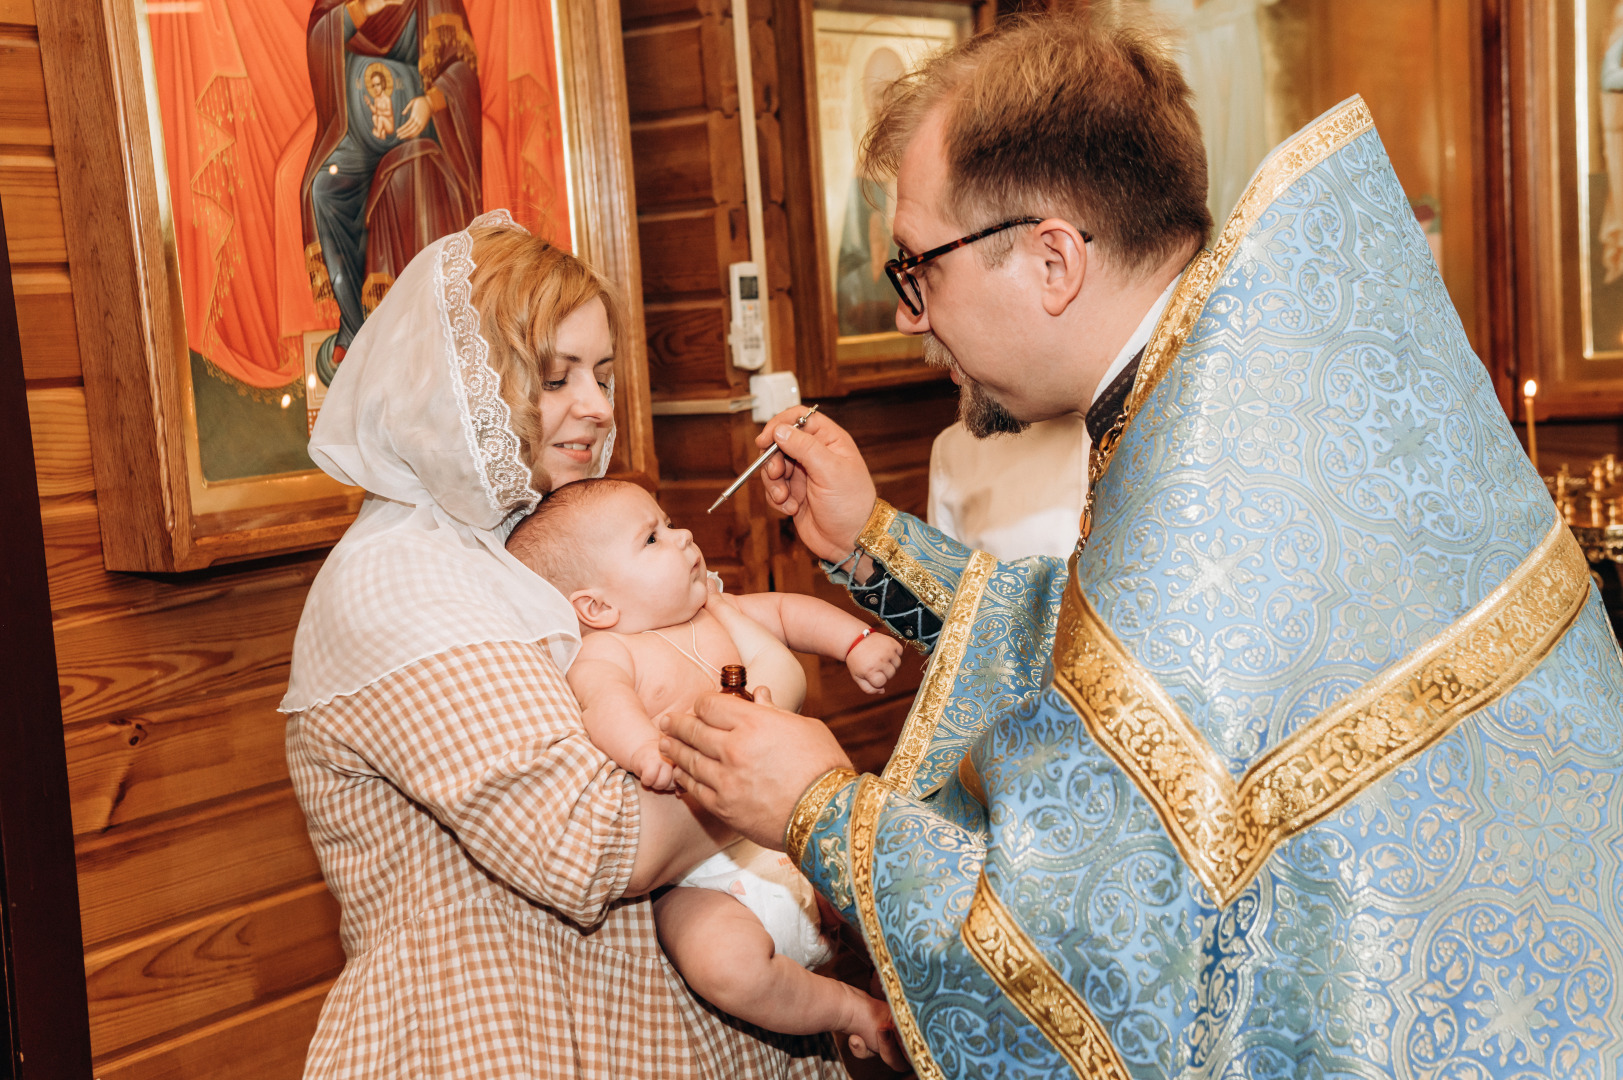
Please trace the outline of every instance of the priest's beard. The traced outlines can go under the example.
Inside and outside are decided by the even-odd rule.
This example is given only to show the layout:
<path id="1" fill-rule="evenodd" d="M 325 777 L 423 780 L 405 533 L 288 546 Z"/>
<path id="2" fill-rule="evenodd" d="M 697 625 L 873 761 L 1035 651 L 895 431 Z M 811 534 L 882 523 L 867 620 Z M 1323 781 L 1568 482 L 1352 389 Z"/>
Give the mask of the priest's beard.
<path id="1" fill-rule="evenodd" d="M 1018 434 L 1028 427 L 1029 423 L 1017 419 L 989 395 L 981 385 L 963 372 L 950 352 L 933 333 L 925 333 L 923 359 L 931 366 L 948 369 L 956 369 L 960 382 L 959 420 L 970 434 L 979 439 L 1001 434 Z"/>

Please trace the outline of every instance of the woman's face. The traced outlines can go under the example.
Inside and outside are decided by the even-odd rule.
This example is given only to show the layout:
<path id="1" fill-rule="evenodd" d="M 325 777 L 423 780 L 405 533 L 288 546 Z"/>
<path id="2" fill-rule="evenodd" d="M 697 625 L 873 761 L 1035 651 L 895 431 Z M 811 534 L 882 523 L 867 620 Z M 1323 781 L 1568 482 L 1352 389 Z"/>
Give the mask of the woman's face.
<path id="1" fill-rule="evenodd" d="M 553 488 L 590 475 L 595 458 L 613 421 L 613 410 L 607 396 L 613 372 L 613 340 L 603 302 L 593 299 L 561 321 L 556 334 L 554 367 L 544 374 L 539 405 L 542 423 L 542 438 L 533 467 L 538 477 L 546 477 Z"/>

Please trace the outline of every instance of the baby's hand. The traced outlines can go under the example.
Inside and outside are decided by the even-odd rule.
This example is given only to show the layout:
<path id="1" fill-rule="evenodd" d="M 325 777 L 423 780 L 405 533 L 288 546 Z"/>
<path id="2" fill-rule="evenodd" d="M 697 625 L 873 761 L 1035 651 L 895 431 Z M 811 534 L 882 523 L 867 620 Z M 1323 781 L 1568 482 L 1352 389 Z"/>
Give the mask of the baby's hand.
<path id="1" fill-rule="evenodd" d="M 899 1043 L 889 1007 L 885 1002 L 861 993 L 853 987 L 846 987 L 853 1000 L 847 1023 L 840 1029 L 849 1035 L 849 1047 L 856 1058 L 871 1058 L 877 1054 L 893 1070 L 904 1071 L 909 1065 Z"/>
<path id="2" fill-rule="evenodd" d="M 846 658 L 846 664 L 854 680 L 863 691 L 870 694 L 879 694 L 900 668 L 903 649 L 901 643 L 889 635 L 881 632 L 873 632 L 863 639 L 853 648 Z"/>
<path id="3" fill-rule="evenodd" d="M 645 744 L 632 756 L 630 770 L 636 774 L 643 785 L 651 790 L 664 792 L 677 790 L 674 780 L 674 765 L 660 755 L 657 738 Z"/>
<path id="4" fill-rule="evenodd" d="M 715 615 L 719 609 L 726 611 L 735 612 L 740 610 L 736 598 L 723 593 L 717 590 L 712 582 L 704 606 Z"/>

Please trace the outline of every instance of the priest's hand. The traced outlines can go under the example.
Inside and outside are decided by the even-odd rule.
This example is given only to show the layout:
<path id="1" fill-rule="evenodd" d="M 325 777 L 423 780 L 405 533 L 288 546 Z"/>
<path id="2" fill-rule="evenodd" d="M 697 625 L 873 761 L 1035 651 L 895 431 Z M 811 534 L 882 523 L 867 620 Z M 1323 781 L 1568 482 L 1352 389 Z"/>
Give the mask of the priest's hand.
<path id="1" fill-rule="evenodd" d="M 799 405 L 781 413 L 766 424 L 756 442 L 763 450 L 776 439 L 783 453 L 770 460 L 761 470 L 768 502 L 781 512 L 794 518 L 798 537 L 815 555 L 834 563 L 850 554 L 873 509 L 877 492 L 867 467 L 851 436 L 824 414 L 813 415 L 802 430 L 792 426 L 807 410 Z"/>
<path id="2" fill-rule="evenodd" d="M 832 768 L 852 767 L 849 759 L 825 724 L 818 720 L 771 707 L 769 690 L 762 688 L 754 704 L 731 695 L 707 694 L 697 698 L 694 713 L 661 717 L 657 722 L 664 733 L 659 752 L 676 765 L 676 782 L 707 811 L 762 847 L 782 851 L 787 824 L 799 799 L 812 782 Z"/>

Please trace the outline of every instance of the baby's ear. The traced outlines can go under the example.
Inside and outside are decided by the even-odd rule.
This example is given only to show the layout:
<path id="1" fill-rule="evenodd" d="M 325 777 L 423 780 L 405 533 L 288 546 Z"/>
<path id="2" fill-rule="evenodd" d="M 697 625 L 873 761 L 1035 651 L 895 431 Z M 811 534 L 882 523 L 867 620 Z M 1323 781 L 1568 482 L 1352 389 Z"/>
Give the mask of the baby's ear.
<path id="1" fill-rule="evenodd" d="M 620 621 L 620 614 L 616 607 L 600 595 L 596 590 L 582 589 L 574 592 L 568 598 L 577 615 L 578 620 L 584 625 L 595 630 L 609 630 Z"/>

